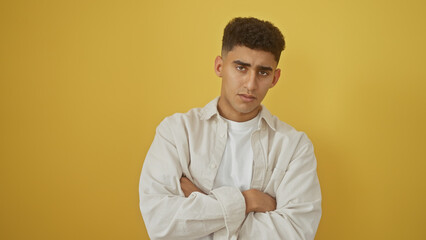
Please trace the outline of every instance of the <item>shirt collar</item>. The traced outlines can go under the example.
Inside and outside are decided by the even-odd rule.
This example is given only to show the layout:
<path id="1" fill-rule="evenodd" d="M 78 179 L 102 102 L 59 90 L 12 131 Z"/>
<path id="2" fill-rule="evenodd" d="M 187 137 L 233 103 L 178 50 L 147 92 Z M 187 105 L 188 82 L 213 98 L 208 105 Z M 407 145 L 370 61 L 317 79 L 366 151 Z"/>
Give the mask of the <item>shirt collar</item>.
<path id="1" fill-rule="evenodd" d="M 202 109 L 200 118 L 202 119 L 200 120 L 208 120 L 214 116 L 219 116 L 219 113 L 217 109 L 217 106 L 219 98 L 220 97 L 216 97 L 215 99 L 210 102 L 204 107 Z M 262 109 L 260 113 L 259 112 L 260 116 L 259 127 L 261 127 L 264 121 L 272 130 L 276 131 L 276 128 L 274 123 L 272 114 L 269 111 L 266 107 L 262 105 Z"/>

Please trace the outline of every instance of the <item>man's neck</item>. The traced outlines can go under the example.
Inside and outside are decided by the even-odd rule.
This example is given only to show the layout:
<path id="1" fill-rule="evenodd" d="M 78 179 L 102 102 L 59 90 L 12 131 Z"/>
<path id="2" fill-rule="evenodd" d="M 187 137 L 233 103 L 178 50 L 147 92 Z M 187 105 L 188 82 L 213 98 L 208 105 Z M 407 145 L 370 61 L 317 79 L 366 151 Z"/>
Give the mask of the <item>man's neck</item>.
<path id="1" fill-rule="evenodd" d="M 248 121 L 254 118 L 258 115 L 262 108 L 260 104 L 256 109 L 255 109 L 250 112 L 246 113 L 244 113 L 238 112 L 232 109 L 229 108 L 233 108 L 229 106 L 229 105 L 221 103 L 221 99 L 220 97 L 217 106 L 218 111 L 220 115 L 226 119 L 237 122 L 243 122 Z"/>

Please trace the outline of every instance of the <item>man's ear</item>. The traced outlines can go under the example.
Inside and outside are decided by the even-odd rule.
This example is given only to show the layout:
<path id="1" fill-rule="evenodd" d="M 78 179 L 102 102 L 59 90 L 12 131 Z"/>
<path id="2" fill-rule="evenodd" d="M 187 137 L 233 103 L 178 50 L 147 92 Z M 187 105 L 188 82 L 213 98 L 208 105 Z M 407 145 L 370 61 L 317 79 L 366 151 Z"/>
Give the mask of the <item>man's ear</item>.
<path id="1" fill-rule="evenodd" d="M 270 88 L 274 87 L 277 83 L 280 77 L 281 73 L 281 69 L 279 69 L 277 68 L 274 73 L 274 77 L 272 83 L 271 82 L 271 86 Z"/>
<path id="2" fill-rule="evenodd" d="M 221 56 L 217 56 L 215 60 L 215 67 L 214 65 L 216 75 L 219 77 L 222 77 L 222 72 L 223 62 L 223 58 Z"/>

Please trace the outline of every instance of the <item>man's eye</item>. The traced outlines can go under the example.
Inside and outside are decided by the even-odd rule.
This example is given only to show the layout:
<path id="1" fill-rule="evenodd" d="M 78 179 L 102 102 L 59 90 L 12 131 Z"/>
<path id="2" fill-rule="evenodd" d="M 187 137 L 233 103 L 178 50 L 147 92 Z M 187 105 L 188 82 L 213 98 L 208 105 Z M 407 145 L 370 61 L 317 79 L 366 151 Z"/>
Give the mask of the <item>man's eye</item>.
<path id="1" fill-rule="evenodd" d="M 243 66 L 237 66 L 236 69 L 240 71 L 244 71 L 245 69 L 245 67 Z"/>
<path id="2" fill-rule="evenodd" d="M 261 71 L 258 73 L 262 76 L 268 76 L 269 74 L 269 73 L 265 71 Z"/>

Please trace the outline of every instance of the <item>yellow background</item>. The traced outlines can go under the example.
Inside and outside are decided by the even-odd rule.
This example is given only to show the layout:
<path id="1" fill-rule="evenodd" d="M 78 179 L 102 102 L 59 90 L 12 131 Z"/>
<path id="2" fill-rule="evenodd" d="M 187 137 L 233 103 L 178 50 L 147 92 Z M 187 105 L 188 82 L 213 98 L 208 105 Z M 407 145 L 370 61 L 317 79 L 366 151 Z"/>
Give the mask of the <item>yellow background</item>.
<path id="1" fill-rule="evenodd" d="M 0 239 L 148 239 L 138 207 L 138 181 L 143 160 L 153 138 L 156 125 L 166 116 L 204 105 L 219 94 L 220 80 L 213 72 L 214 57 L 219 54 L 223 27 L 234 16 L 253 16 L 269 20 L 281 29 L 286 37 L 287 47 L 280 63 L 283 73 L 279 82 L 263 103 L 280 119 L 307 133 L 316 148 L 319 175 L 323 194 L 323 214 L 316 240 L 363 239 L 426 239 L 425 223 L 426 219 L 426 140 L 426 69 L 426 2 L 418 0 L 396 1 L 375 0 L 343 1 L 248 1 L 1 1 L 0 5 L 0 98 L 1 102 L 0 157 Z"/>

